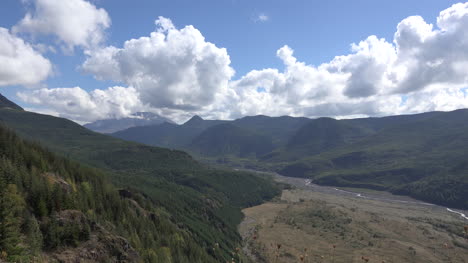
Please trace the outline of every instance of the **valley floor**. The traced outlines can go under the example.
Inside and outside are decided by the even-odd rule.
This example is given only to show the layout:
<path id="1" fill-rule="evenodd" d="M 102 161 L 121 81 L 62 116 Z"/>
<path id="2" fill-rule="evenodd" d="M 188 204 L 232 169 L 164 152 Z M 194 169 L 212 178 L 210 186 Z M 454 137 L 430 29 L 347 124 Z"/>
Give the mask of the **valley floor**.
<path id="1" fill-rule="evenodd" d="M 243 210 L 245 218 L 239 228 L 245 244 L 243 251 L 256 262 L 387 262 L 401 263 L 406 262 L 468 262 L 468 233 L 464 233 L 464 226 L 468 225 L 468 220 L 459 214 L 449 211 L 445 208 L 382 192 L 373 191 L 357 192 L 353 189 L 339 189 L 314 185 L 303 179 L 277 176 L 277 180 L 294 185 L 296 189 L 284 190 L 280 198 L 270 202 Z M 466 215 L 466 211 L 458 211 Z"/>

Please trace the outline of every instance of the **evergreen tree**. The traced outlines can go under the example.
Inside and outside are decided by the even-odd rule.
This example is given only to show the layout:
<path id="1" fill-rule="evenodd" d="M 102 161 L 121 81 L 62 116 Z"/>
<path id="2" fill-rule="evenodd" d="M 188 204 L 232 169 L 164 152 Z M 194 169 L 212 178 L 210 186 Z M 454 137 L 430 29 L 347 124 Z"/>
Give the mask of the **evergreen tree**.
<path id="1" fill-rule="evenodd" d="M 24 199 L 18 194 L 16 185 L 8 184 L 5 189 L 0 189 L 1 192 L 0 197 L 0 251 L 7 255 L 8 259 L 14 259 L 14 258 L 22 255 L 23 249 L 20 245 L 22 217 L 21 217 L 24 207 Z"/>
<path id="2" fill-rule="evenodd" d="M 43 244 L 43 236 L 39 226 L 39 224 L 37 220 L 34 215 L 30 215 L 26 223 L 27 236 L 28 240 L 29 248 L 31 256 L 32 255 L 36 255 L 41 252 L 41 251 Z"/>

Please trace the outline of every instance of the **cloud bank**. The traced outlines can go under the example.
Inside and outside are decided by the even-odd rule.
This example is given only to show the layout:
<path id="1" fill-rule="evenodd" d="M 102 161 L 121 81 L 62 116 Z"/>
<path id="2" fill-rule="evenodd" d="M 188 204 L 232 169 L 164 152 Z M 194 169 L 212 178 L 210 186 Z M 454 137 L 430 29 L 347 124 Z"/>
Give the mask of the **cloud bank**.
<path id="1" fill-rule="evenodd" d="M 89 2 L 82 0 L 22 0 L 32 7 L 21 21 L 17 25 L 13 27 L 13 32 L 17 33 L 21 32 L 28 33 L 34 36 L 41 35 L 51 35 L 56 37 L 58 42 L 67 50 L 71 51 L 77 46 L 88 49 L 97 45 L 104 40 L 104 30 L 110 26 L 111 22 L 109 15 L 104 9 L 98 8 Z"/>
<path id="2" fill-rule="evenodd" d="M 33 47 L 22 39 L 10 33 L 8 29 L 0 27 L 0 87 L 3 86 L 17 85 L 30 86 L 38 84 L 52 74 L 52 65 L 50 61 L 33 49 Z"/>
<path id="3" fill-rule="evenodd" d="M 265 114 L 273 116 L 286 115 L 316 117 L 321 116 L 342 117 L 377 116 L 438 110 L 450 110 L 468 107 L 468 98 L 462 89 L 468 86 L 468 3 L 454 5 L 439 14 L 436 25 L 429 24 L 420 16 L 408 17 L 398 24 L 392 42 L 373 36 L 351 45 L 350 54 L 338 56 L 326 63 L 316 66 L 306 64 L 295 57 L 293 49 L 287 46 L 280 48 L 276 55 L 284 64 L 284 70 L 270 68 L 251 71 L 238 79 L 233 79 L 234 71 L 230 65 L 230 59 L 226 50 L 206 41 L 201 32 L 191 25 L 178 30 L 169 19 L 161 17 L 156 21 L 157 29 L 148 36 L 126 41 L 122 47 L 109 46 L 88 51 L 82 70 L 100 80 L 111 80 L 128 87 L 133 95 L 127 100 L 136 101 L 148 109 L 163 111 L 178 122 L 193 114 L 197 114 L 210 118 L 235 118 L 247 115 Z M 88 101 L 82 105 L 93 102 L 95 90 L 85 96 L 85 91 L 72 88 L 69 95 L 81 93 L 80 98 Z M 35 102 L 47 105 L 53 93 L 43 90 L 41 98 Z M 117 111 L 123 114 L 132 110 L 133 104 L 119 101 L 123 108 Z M 90 114 L 86 118 L 92 120 L 106 114 Z M 38 94 L 23 93 L 24 99 Z"/>
<path id="4" fill-rule="evenodd" d="M 87 122 L 91 120 L 110 118 L 121 118 L 129 116 L 133 113 L 141 111 L 146 107 L 141 102 L 135 88 L 127 88 L 116 86 L 103 90 L 98 89 L 88 92 L 80 87 L 48 89 L 44 88 L 32 91 L 20 92 L 17 95 L 24 101 L 31 104 L 46 105 L 60 116 L 81 122 Z"/>
<path id="5" fill-rule="evenodd" d="M 212 104 L 215 100 L 216 94 L 226 92 L 228 82 L 235 72 L 230 66 L 230 59 L 226 50 L 206 41 L 200 31 L 191 26 L 187 26 L 179 30 L 175 28 L 170 19 L 161 17 L 155 22 L 157 26 L 156 31 L 151 33 L 149 37 L 143 37 L 126 41 L 121 49 L 111 46 L 88 53 L 88 58 L 83 65 L 83 70 L 94 75 L 98 79 L 108 79 L 123 83 L 134 88 L 139 92 L 142 102 L 156 108 L 163 108 L 187 110 L 194 111 L 201 110 L 207 105 Z"/>

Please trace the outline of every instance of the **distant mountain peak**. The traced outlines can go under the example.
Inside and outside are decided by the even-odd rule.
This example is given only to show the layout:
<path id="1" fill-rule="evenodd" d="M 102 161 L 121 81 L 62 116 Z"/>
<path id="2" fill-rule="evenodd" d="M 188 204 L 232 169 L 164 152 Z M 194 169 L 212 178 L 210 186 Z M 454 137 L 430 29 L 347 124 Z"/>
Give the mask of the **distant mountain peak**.
<path id="1" fill-rule="evenodd" d="M 168 119 L 151 112 L 137 112 L 126 118 L 114 119 L 108 119 L 100 120 L 84 125 L 84 127 L 97 132 L 104 133 L 112 133 L 134 127 L 152 125 L 156 125 L 164 123 L 174 123 Z"/>
<path id="2" fill-rule="evenodd" d="M 194 115 L 191 119 L 184 123 L 185 124 L 193 124 L 198 123 L 204 121 L 204 119 L 197 115 Z"/>
<path id="3" fill-rule="evenodd" d="M 9 108 L 19 110 L 24 110 L 24 109 L 8 99 L 1 94 L 0 95 L 0 108 Z"/>

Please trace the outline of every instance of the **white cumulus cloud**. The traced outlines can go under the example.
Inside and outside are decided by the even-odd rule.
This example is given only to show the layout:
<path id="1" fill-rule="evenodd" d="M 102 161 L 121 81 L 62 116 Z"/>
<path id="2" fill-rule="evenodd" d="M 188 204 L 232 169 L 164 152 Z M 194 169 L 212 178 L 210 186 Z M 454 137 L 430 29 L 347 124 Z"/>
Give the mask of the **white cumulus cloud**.
<path id="1" fill-rule="evenodd" d="M 202 34 L 191 25 L 177 30 L 169 19 L 161 17 L 156 21 L 157 29 L 148 36 L 126 41 L 122 48 L 111 46 L 86 53 L 88 57 L 82 67 L 84 71 L 92 74 L 98 79 L 108 79 L 123 83 L 136 89 L 139 93 L 143 102 L 157 108 L 199 110 L 213 102 L 218 93 L 225 93 L 228 82 L 235 72 L 230 66 L 230 59 L 226 49 L 217 47 L 213 44 L 206 41 Z"/>
<path id="2" fill-rule="evenodd" d="M 275 115 L 303 115 L 312 117 L 323 116 L 345 117 L 386 115 L 436 110 L 451 110 L 468 106 L 467 98 L 461 89 L 468 86 L 468 3 L 456 4 L 441 12 L 437 20 L 437 27 L 427 23 L 419 16 L 408 17 L 399 23 L 392 43 L 372 35 L 357 44 L 352 44 L 350 54 L 337 56 L 332 60 L 317 66 L 305 64 L 293 56 L 293 50 L 286 46 L 278 50 L 277 55 L 284 63 L 286 69 L 282 72 L 276 69 L 253 70 L 239 80 L 231 82 L 231 87 L 237 92 L 239 101 L 236 108 L 232 112 L 234 116 L 258 114 Z M 266 92 L 258 92 L 259 88 Z"/>
<path id="3" fill-rule="evenodd" d="M 463 4 L 456 4 L 449 8 L 441 12 L 437 20 L 438 29 L 433 29 L 433 25 L 428 24 L 420 17 L 410 17 L 402 21 L 398 26 L 394 41 L 397 48 L 397 53 L 398 57 L 396 62 L 393 67 L 404 71 L 396 74 L 396 80 L 394 84 L 394 91 L 400 93 L 406 93 L 418 90 L 424 89 L 429 86 L 435 84 L 456 85 L 468 83 L 468 75 L 466 69 L 468 65 L 468 3 Z"/>
<path id="4" fill-rule="evenodd" d="M 235 118 L 247 115 L 261 114 L 275 116 L 286 115 L 316 117 L 323 116 L 338 117 L 377 116 L 440 110 L 451 110 L 468 107 L 466 92 L 468 85 L 468 3 L 456 4 L 441 12 L 435 25 L 428 24 L 421 16 L 408 17 L 398 24 L 392 41 L 372 36 L 352 45 L 350 52 L 319 65 L 310 65 L 295 57 L 292 47 L 284 46 L 278 50 L 276 55 L 284 63 L 284 69 L 269 68 L 253 70 L 237 79 L 232 79 L 234 74 L 227 51 L 205 40 L 201 32 L 191 25 L 178 30 L 169 19 L 161 17 L 156 21 L 156 29 L 148 36 L 126 41 L 122 47 L 109 46 L 86 52 L 87 58 L 82 67 L 83 71 L 92 74 L 98 79 L 115 81 L 123 84 L 134 94 L 128 98 L 131 103 L 125 103 L 126 97 L 109 101 L 126 105 L 124 110 L 117 107 L 110 107 L 101 114 L 86 113 L 94 119 L 110 115 L 113 110 L 122 116 L 138 107 L 129 105 L 144 104 L 144 110 L 150 110 L 179 121 L 195 114 L 210 118 Z M 82 90 L 80 97 L 92 102 L 98 101 L 95 97 L 99 90 L 88 93 Z M 72 105 L 61 102 L 54 109 L 68 110 L 70 116 L 74 111 Z M 81 101 L 79 109 L 89 105 Z M 44 90 L 35 95 L 51 94 Z"/>
<path id="5" fill-rule="evenodd" d="M 50 61 L 42 56 L 40 53 L 33 49 L 33 47 L 22 39 L 10 33 L 8 29 L 0 27 L 0 86 L 15 85 L 23 85 L 28 86 L 37 84 L 46 79 L 52 72 L 52 65 Z"/>
<path id="6" fill-rule="evenodd" d="M 76 45 L 85 48 L 90 48 L 95 46 L 103 41 L 105 29 L 109 27 L 111 23 L 108 13 L 102 8 L 98 8 L 90 2 L 83 0 L 24 0 L 27 4 L 32 4 L 32 9 L 28 11 L 24 18 L 13 28 L 13 32 L 25 32 L 34 35 L 54 35 L 67 50 L 72 50 Z"/>

